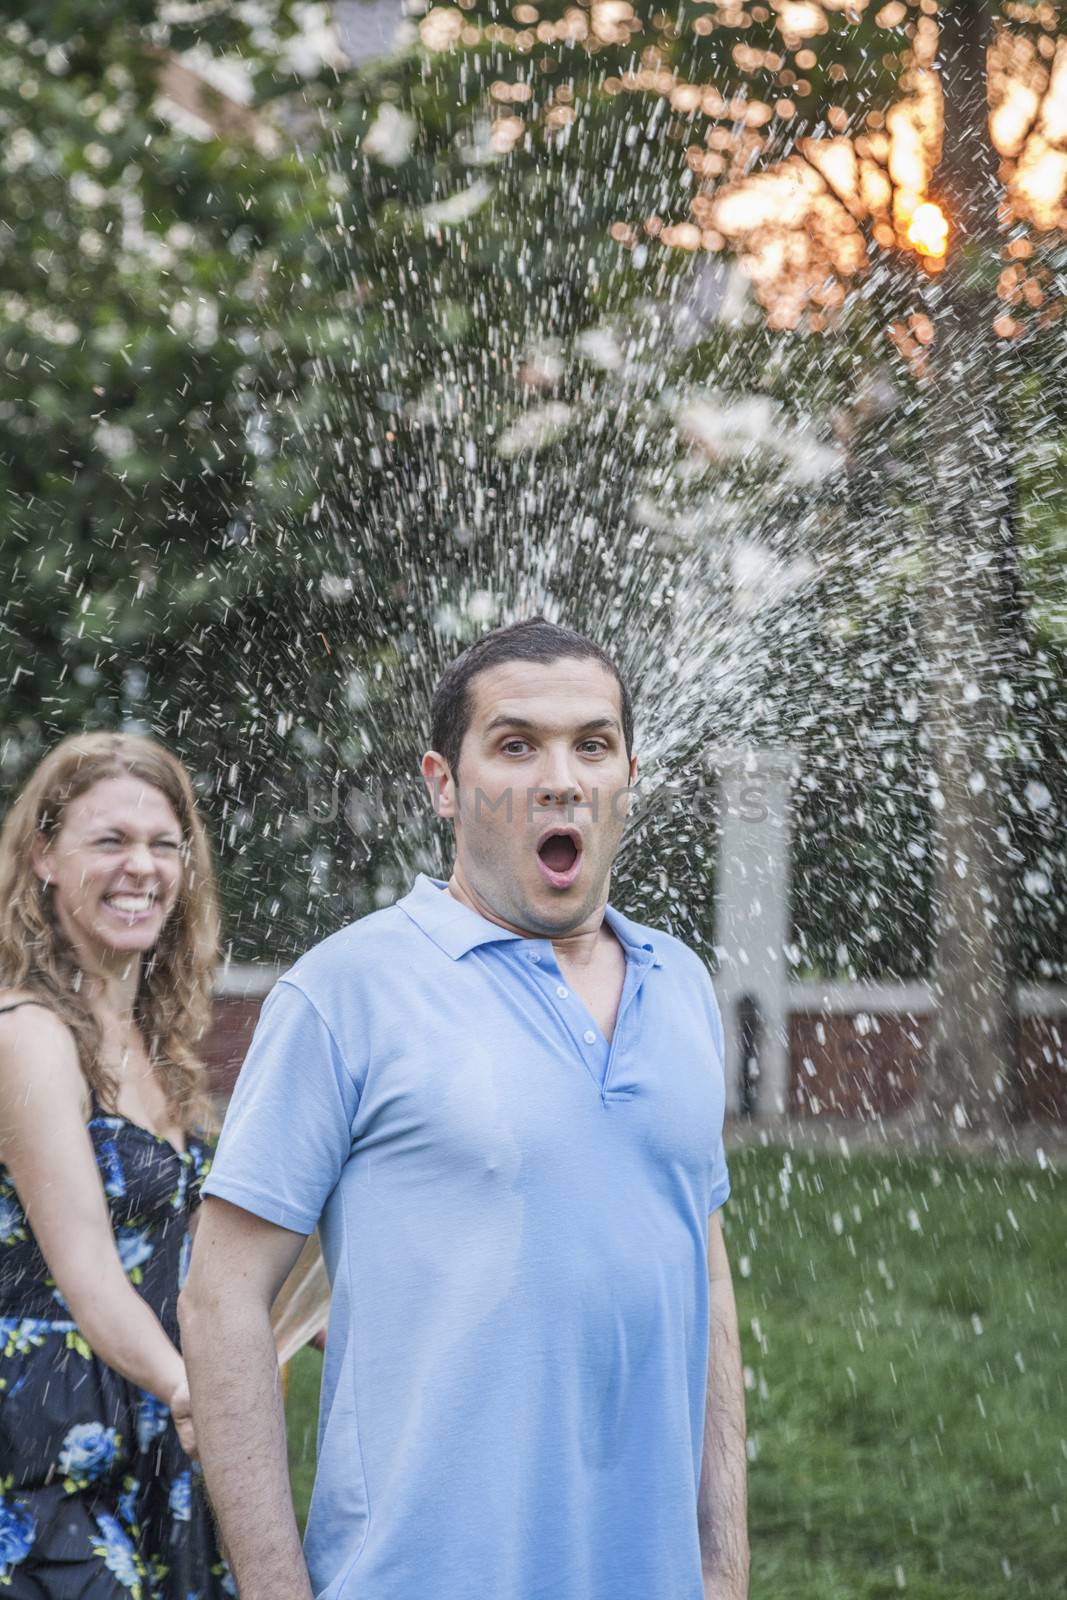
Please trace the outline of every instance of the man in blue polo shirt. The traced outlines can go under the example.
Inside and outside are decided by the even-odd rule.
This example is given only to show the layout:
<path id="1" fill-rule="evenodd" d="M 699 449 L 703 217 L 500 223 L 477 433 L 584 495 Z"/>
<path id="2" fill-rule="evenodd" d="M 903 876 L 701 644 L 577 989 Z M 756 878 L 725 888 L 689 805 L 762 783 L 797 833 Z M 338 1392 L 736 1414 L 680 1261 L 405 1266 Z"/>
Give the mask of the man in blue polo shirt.
<path id="1" fill-rule="evenodd" d="M 635 924 L 606 903 L 634 774 L 630 694 L 609 657 L 582 636 L 539 619 L 487 634 L 446 670 L 432 704 L 433 745 L 422 766 L 438 814 L 455 825 L 455 866 L 447 885 L 420 876 L 406 898 L 323 941 L 283 978 L 267 1000 L 223 1129 L 180 1311 L 199 1450 L 242 1600 L 700 1600 L 743 1600 L 747 1592 L 744 1413 L 736 1319 L 718 1212 L 730 1191 L 723 1151 L 723 1030 L 703 963 L 673 936 Z M 303 1553 L 292 1513 L 269 1309 L 306 1236 L 318 1226 L 332 1286 L 313 1498 Z"/>

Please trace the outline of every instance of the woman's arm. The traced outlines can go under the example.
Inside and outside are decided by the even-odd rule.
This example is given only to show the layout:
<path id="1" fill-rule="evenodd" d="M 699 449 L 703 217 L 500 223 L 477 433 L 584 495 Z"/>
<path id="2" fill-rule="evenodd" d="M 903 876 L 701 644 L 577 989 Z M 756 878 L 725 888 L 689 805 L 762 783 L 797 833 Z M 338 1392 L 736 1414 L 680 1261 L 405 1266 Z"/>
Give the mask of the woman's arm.
<path id="1" fill-rule="evenodd" d="M 7 1167 L 40 1250 L 81 1334 L 102 1361 L 170 1406 L 177 1395 L 181 1412 L 185 1375 L 182 1357 L 149 1307 L 128 1281 L 118 1256 L 103 1189 L 86 1126 L 86 1088 L 72 1036 L 61 1020 L 45 1009 L 29 1006 L 0 1017 L 0 1159 Z M 187 1448 L 192 1438 L 184 1431 L 182 1441 Z"/>

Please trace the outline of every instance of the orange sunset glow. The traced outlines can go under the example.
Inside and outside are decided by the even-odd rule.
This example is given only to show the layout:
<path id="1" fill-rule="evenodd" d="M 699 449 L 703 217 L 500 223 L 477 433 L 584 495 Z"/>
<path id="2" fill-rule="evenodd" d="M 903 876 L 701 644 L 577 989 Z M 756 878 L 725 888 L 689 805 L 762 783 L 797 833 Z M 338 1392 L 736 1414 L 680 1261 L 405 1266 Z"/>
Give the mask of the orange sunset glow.
<path id="1" fill-rule="evenodd" d="M 919 205 L 908 224 L 906 237 L 923 255 L 936 258 L 946 254 L 949 228 L 948 221 L 938 204 L 928 201 Z"/>

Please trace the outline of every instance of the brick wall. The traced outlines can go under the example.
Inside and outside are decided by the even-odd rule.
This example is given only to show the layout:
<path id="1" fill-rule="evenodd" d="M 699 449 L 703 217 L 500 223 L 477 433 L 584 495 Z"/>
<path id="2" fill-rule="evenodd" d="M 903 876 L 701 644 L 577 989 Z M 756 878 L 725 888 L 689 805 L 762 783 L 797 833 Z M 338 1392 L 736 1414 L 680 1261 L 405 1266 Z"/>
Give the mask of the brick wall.
<path id="1" fill-rule="evenodd" d="M 793 1013 L 790 1019 L 790 1109 L 793 1115 L 808 1117 L 822 1114 L 867 1118 L 892 1115 L 908 1107 L 917 1093 L 927 1034 L 927 1019 L 908 1015 Z"/>
<path id="2" fill-rule="evenodd" d="M 1029 1016 L 1022 1019 L 1020 1051 L 1025 1103 L 1028 1114 L 1037 1119 L 1067 1122 L 1067 1014 L 1044 1016 Z"/>
<path id="3" fill-rule="evenodd" d="M 793 1012 L 790 1023 L 790 1111 L 798 1116 L 836 1115 L 863 1118 L 891 1116 L 906 1108 L 916 1098 L 929 1036 L 929 1016 L 916 1014 Z M 1028 1115 L 1033 1119 L 1067 1121 L 1067 1015 L 1025 1015 L 1020 1022 L 1020 1064 L 1023 1080 L 1023 1100 Z"/>
<path id="4" fill-rule="evenodd" d="M 262 996 L 232 995 L 218 995 L 215 1001 L 213 1022 L 201 1051 L 208 1068 L 211 1093 L 222 1096 L 229 1094 L 252 1037 L 262 1001 Z"/>

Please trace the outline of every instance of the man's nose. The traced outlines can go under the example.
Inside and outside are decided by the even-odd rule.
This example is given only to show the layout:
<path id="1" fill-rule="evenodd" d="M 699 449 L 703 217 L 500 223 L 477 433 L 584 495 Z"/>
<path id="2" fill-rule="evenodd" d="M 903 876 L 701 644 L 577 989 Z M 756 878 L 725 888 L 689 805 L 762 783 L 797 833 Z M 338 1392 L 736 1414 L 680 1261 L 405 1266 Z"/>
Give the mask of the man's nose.
<path id="1" fill-rule="evenodd" d="M 569 768 L 569 762 L 565 756 L 550 759 L 534 787 L 534 798 L 540 806 L 560 805 L 581 802 L 583 793 L 581 786 L 575 779 Z"/>

